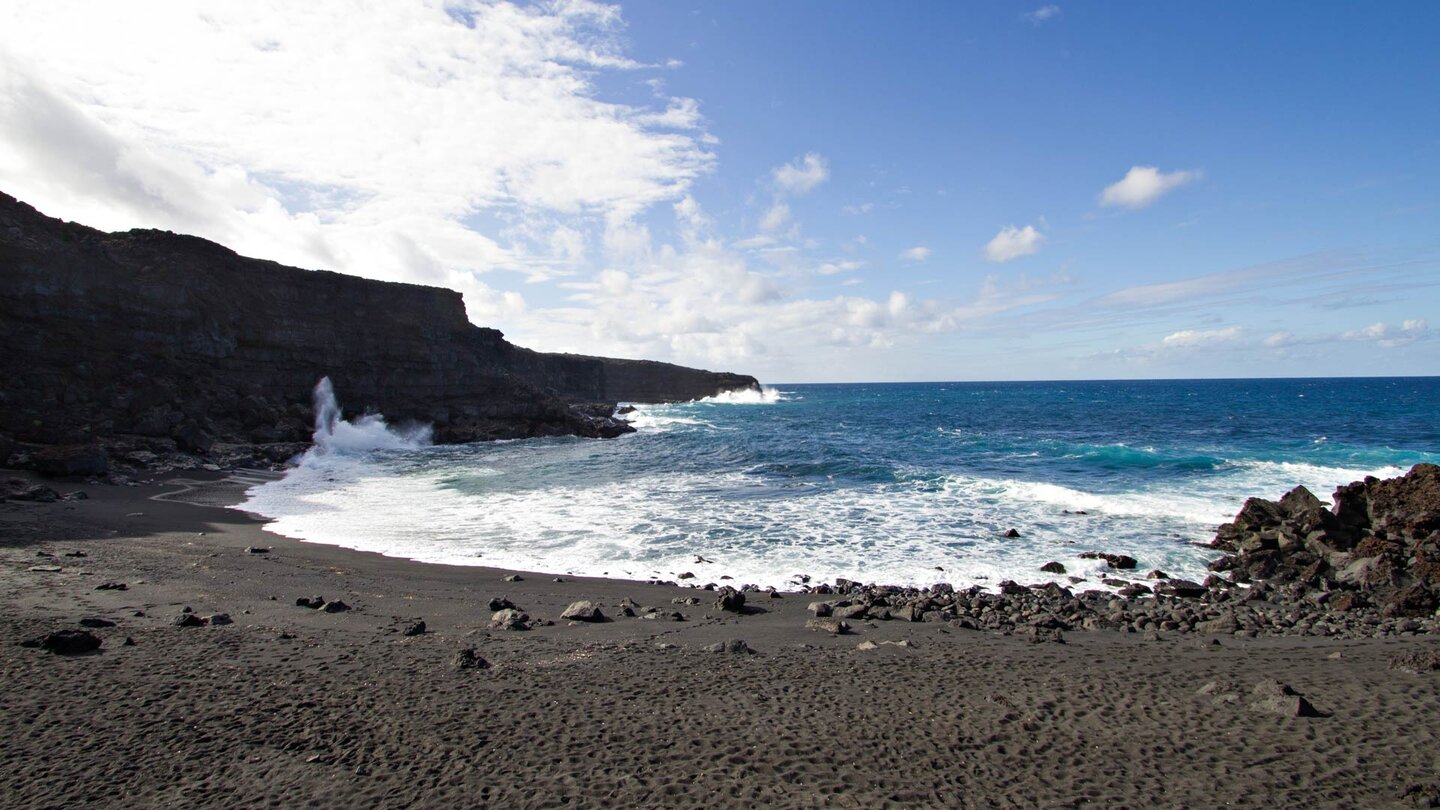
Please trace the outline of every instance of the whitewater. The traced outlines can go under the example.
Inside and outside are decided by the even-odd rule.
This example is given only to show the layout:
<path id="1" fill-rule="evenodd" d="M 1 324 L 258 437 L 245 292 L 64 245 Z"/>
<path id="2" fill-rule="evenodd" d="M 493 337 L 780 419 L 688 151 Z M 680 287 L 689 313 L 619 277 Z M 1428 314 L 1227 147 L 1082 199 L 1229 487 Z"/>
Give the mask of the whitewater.
<path id="1" fill-rule="evenodd" d="M 1359 380 L 1192 381 L 784 385 L 682 404 L 639 405 L 631 417 L 637 433 L 612 440 L 553 438 L 455 446 L 432 446 L 428 429 L 396 430 L 379 415 L 343 420 L 327 379 L 317 388 L 315 445 L 283 479 L 253 488 L 240 508 L 272 519 L 266 529 L 289 537 L 430 562 L 574 575 L 670 580 L 691 572 L 697 581 L 794 587 L 800 576 L 908 585 L 994 586 L 1004 580 L 1099 584 L 1102 564 L 1078 556 L 1086 550 L 1129 554 L 1149 569 L 1200 580 L 1213 553 L 1203 546 L 1248 496 L 1276 497 L 1299 484 L 1326 498 L 1338 485 L 1369 476 L 1397 476 L 1416 463 L 1440 460 L 1439 384 L 1433 377 Z M 1042 574 L 1040 566 L 1054 560 L 1067 567 L 1066 575 Z"/>

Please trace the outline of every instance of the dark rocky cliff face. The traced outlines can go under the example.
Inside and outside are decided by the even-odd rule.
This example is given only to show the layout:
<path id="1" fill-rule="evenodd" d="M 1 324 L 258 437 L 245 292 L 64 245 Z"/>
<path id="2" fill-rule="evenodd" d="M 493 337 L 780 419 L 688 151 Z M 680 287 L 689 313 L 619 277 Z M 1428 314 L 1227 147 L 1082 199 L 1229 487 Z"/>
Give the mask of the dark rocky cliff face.
<path id="1" fill-rule="evenodd" d="M 460 294 L 450 290 L 368 280 L 325 271 L 309 271 L 244 257 L 203 239 L 145 230 L 111 234 L 49 218 L 0 193 L 0 432 L 25 443 L 78 444 L 105 437 L 128 436 L 175 440 L 182 449 L 205 450 L 211 440 L 257 444 L 305 441 L 312 427 L 310 389 L 328 374 L 348 414 L 378 410 L 392 422 L 433 423 L 437 441 L 452 442 L 553 435 L 610 436 L 629 430 L 603 407 L 574 407 L 579 403 L 686 400 L 756 385 L 754 378 L 701 371 L 660 363 L 539 353 L 513 346 L 497 331 L 468 323 Z"/>

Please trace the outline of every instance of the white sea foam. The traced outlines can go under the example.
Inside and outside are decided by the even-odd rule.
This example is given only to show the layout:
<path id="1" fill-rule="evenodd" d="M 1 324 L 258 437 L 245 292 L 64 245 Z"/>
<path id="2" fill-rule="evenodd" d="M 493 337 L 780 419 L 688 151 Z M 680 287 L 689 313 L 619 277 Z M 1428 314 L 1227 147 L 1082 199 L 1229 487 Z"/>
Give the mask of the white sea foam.
<path id="1" fill-rule="evenodd" d="M 430 445 L 432 430 L 429 426 L 418 426 L 407 429 L 399 429 L 389 426 L 381 414 L 365 414 L 352 422 L 344 419 L 329 376 L 321 378 L 313 393 L 316 422 L 313 434 L 313 446 L 305 458 L 310 459 L 336 454 L 350 454 L 381 450 L 406 450 Z"/>
<path id="2" fill-rule="evenodd" d="M 788 393 L 769 386 L 762 386 L 759 390 L 753 389 L 738 389 L 725 392 L 698 400 L 697 403 L 721 404 L 773 404 L 786 401 L 791 397 Z"/>
<path id="3" fill-rule="evenodd" d="M 424 449 L 425 433 L 396 433 L 377 416 L 343 421 L 327 383 L 317 387 L 316 449 L 282 480 L 255 487 L 242 508 L 274 518 L 267 529 L 287 536 L 431 562 L 598 576 L 671 579 L 690 570 L 702 581 L 718 581 L 723 573 L 741 582 L 785 587 L 795 574 L 901 584 L 994 585 L 1003 580 L 1069 582 L 1039 572 L 1040 565 L 1054 559 L 1095 587 L 1102 564 L 1077 556 L 1086 550 L 1124 553 L 1173 575 L 1202 580 L 1211 551 L 1198 547 L 1252 495 L 1272 498 L 1300 483 L 1325 499 L 1336 486 L 1368 475 L 1397 476 L 1401 468 L 1359 469 L 1292 462 L 1228 461 L 1202 475 L 1158 479 L 1146 488 L 1107 492 L 1013 478 L 928 474 L 926 470 L 898 471 L 896 480 L 843 484 L 821 479 L 777 479 L 755 471 L 673 472 L 623 477 L 592 475 L 586 461 L 611 445 L 569 444 Z M 633 417 L 642 430 L 717 430 L 730 427 L 703 402 L 679 406 L 641 406 Z M 540 455 L 542 472 L 525 466 Z M 1022 534 L 1018 540 L 1003 537 L 1012 527 Z"/>

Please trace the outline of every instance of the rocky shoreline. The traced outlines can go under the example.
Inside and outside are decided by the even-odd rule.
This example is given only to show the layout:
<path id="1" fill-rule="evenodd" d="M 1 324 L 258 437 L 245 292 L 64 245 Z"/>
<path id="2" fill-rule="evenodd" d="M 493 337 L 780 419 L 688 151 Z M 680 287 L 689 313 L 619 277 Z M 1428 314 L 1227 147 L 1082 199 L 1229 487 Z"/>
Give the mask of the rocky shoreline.
<path id="1" fill-rule="evenodd" d="M 856 622 L 934 622 L 968 630 L 1023 634 L 1035 641 L 1063 641 L 1066 631 L 1115 631 L 1157 637 L 1163 633 L 1245 637 L 1278 636 L 1381 638 L 1440 632 L 1440 466 L 1420 463 L 1404 476 L 1382 481 L 1373 477 L 1338 488 L 1330 508 L 1302 486 L 1273 501 L 1250 497 L 1233 522 L 1221 525 L 1210 547 L 1225 553 L 1208 566 L 1213 573 L 1202 583 L 1174 578 L 1157 569 L 1137 578 L 1134 558 L 1100 552 L 1082 553 L 1109 566 L 1105 581 L 1119 590 L 1076 590 L 1053 582 L 1026 585 L 1001 581 L 995 594 L 979 586 L 958 590 L 945 583 L 922 589 L 868 584 L 847 580 L 801 585 L 800 593 L 829 597 L 809 603 L 813 629 L 834 634 L 847 633 Z M 709 583 L 699 587 L 720 592 L 717 606 L 732 598 L 736 588 Z M 750 585 L 738 593 L 765 593 Z"/>

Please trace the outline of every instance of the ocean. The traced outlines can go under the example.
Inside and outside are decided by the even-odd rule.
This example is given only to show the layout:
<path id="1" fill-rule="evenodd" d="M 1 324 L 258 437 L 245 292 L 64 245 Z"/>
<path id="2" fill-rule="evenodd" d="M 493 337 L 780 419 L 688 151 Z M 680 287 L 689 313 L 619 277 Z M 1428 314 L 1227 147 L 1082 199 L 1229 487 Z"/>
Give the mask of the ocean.
<path id="1" fill-rule="evenodd" d="M 329 411 L 312 450 L 282 479 L 253 488 L 241 508 L 273 519 L 266 529 L 285 536 L 423 561 L 575 575 L 670 580 L 691 572 L 697 581 L 793 588 L 801 576 L 903 585 L 994 586 L 1007 578 L 1026 583 L 1081 577 L 1097 588 L 1102 564 L 1079 558 L 1086 551 L 1130 554 L 1142 573 L 1153 568 L 1200 581 L 1214 552 L 1200 546 L 1252 496 L 1275 498 L 1301 483 L 1325 500 L 1336 486 L 1367 476 L 1398 476 L 1415 463 L 1440 461 L 1440 378 L 781 385 L 684 404 L 638 406 L 631 416 L 638 432 L 613 440 L 551 438 L 456 446 L 431 446 L 423 427 L 397 432 L 376 415 L 348 424 Z M 1040 572 L 1049 560 L 1066 566 L 1065 576 Z"/>

